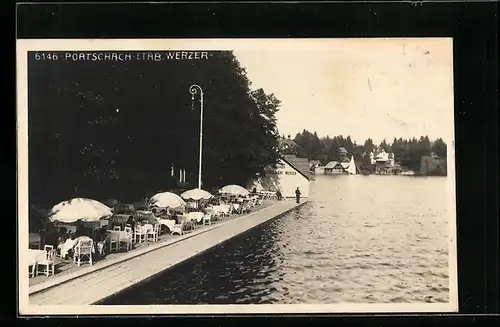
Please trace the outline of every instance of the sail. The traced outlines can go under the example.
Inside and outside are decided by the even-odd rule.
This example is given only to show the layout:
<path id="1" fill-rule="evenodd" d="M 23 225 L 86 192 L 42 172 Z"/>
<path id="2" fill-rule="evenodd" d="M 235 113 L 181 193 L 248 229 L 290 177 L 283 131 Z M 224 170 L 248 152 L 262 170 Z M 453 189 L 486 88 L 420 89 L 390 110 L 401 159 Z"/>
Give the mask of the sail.
<path id="1" fill-rule="evenodd" d="M 356 166 L 354 160 L 354 156 L 352 156 L 351 159 L 350 163 L 347 169 L 347 172 L 352 175 L 356 174 L 357 168 L 356 170 Z"/>

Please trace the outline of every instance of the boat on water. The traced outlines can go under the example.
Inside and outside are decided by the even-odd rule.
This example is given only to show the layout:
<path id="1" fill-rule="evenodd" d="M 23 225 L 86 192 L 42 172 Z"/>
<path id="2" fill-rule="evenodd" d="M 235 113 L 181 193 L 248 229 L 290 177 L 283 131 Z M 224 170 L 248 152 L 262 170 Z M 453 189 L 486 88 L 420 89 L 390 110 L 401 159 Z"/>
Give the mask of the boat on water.
<path id="1" fill-rule="evenodd" d="M 351 160 L 347 169 L 347 171 L 349 174 L 350 175 L 356 175 L 357 173 L 356 164 L 355 166 L 354 157 L 353 155 L 351 158 Z"/>
<path id="2" fill-rule="evenodd" d="M 415 174 L 415 172 L 410 170 L 406 170 L 408 171 L 403 171 L 400 173 L 401 175 L 410 176 L 414 176 Z"/>

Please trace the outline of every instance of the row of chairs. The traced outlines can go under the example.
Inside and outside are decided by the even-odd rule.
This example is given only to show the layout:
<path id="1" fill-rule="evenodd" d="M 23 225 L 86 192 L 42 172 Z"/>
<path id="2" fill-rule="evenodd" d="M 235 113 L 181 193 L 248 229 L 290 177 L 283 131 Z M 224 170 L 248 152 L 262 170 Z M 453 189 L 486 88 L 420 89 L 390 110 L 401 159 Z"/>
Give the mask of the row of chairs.
<path id="1" fill-rule="evenodd" d="M 148 241 L 152 242 L 156 242 L 159 240 L 160 230 L 160 224 L 149 225 L 152 227 L 146 229 L 142 226 L 137 226 L 133 230 L 130 224 L 126 224 L 123 230 L 130 238 L 131 242 L 136 243 L 142 243 Z M 113 229 L 115 231 L 122 231 L 121 226 L 114 226 Z"/>
<path id="2" fill-rule="evenodd" d="M 56 249 L 51 245 L 45 245 L 44 250 L 46 253 L 44 260 L 32 263 L 29 268 L 29 277 L 34 277 L 40 274 L 42 274 L 48 277 L 55 274 L 55 257 L 58 256 Z M 83 242 L 78 242 L 73 249 L 73 262 L 79 266 L 80 266 L 82 262 L 87 261 L 92 265 L 92 252 L 93 242 L 90 238 L 88 241 Z"/>

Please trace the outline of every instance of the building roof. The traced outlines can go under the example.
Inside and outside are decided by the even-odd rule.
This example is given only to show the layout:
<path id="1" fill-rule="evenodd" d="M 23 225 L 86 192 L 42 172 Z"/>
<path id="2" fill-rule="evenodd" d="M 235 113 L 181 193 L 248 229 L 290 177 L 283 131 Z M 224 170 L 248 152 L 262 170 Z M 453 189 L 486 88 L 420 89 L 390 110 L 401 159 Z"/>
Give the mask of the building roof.
<path id="1" fill-rule="evenodd" d="M 291 148 L 298 147 L 300 146 L 294 141 L 290 139 L 284 138 L 280 138 L 279 141 L 279 145 L 280 147 L 286 145 Z"/>
<path id="2" fill-rule="evenodd" d="M 388 156 L 390 155 L 383 150 L 381 152 L 377 154 L 374 158 L 376 161 L 387 161 L 389 160 Z"/>
<path id="3" fill-rule="evenodd" d="M 296 156 L 290 155 L 284 155 L 283 160 L 302 175 L 309 180 L 311 179 L 309 164 L 309 162 L 307 158 L 297 158 Z"/>
<path id="4" fill-rule="evenodd" d="M 343 170 L 344 172 L 346 169 L 349 164 L 350 163 L 340 162 L 335 162 L 335 165 L 329 169 L 339 169 L 339 168 Z M 346 165 L 347 163 L 347 166 Z"/>
<path id="5" fill-rule="evenodd" d="M 336 161 L 331 161 L 326 164 L 324 168 L 327 169 L 332 169 L 339 163 Z"/>
<path id="6" fill-rule="evenodd" d="M 344 147 L 340 147 L 339 150 L 340 153 L 343 154 L 347 154 L 348 153 L 346 149 Z"/>
<path id="7" fill-rule="evenodd" d="M 342 162 L 341 165 L 344 169 L 347 169 L 349 167 L 350 163 L 351 162 Z"/>

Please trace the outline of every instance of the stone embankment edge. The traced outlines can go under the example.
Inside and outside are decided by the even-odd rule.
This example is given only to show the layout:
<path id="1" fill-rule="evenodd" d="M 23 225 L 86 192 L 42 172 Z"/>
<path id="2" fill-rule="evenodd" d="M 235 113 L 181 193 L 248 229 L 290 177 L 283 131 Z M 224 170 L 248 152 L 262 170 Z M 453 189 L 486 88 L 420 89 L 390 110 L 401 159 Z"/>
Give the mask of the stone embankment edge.
<path id="1" fill-rule="evenodd" d="M 102 265 L 90 267 L 86 270 L 73 273 L 55 280 L 31 286 L 29 292 L 29 296 L 31 296 L 41 292 L 44 292 L 50 289 L 84 276 L 113 266 L 133 259 L 159 249 L 175 244 L 218 228 L 231 221 L 232 220 L 225 221 L 221 224 L 216 224 L 198 232 L 195 231 L 182 236 L 176 239 L 167 241 L 161 244 L 153 245 L 132 254 L 126 254 L 122 257 L 114 259 Z M 264 223 L 277 218 L 283 215 L 307 202 L 306 201 L 284 212 L 277 216 L 265 221 Z M 248 231 L 262 224 L 262 223 L 242 232 L 243 233 Z M 250 216 L 260 211 L 258 211 L 251 213 L 245 216 Z M 262 209 L 264 210 L 271 207 L 267 207 Z M 246 217 L 238 217 L 235 219 Z M 207 251 L 205 250 L 199 253 Z"/>
<path id="2" fill-rule="evenodd" d="M 293 207 L 273 217 L 237 234 L 214 245 L 197 253 L 190 257 L 184 260 L 174 264 L 161 271 L 154 274 L 116 293 L 110 295 L 91 304 L 92 305 L 98 305 L 105 301 L 122 293 L 128 291 L 141 285 L 153 279 L 159 275 L 175 267 L 185 263 L 199 256 L 200 255 L 209 251 L 220 245 L 246 233 L 264 224 L 272 221 L 276 219 L 280 218 L 295 209 L 299 208 L 309 201 L 304 201 Z"/>

